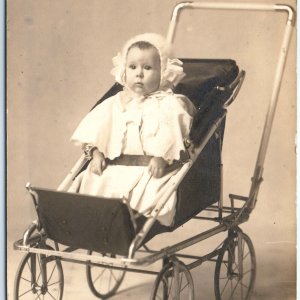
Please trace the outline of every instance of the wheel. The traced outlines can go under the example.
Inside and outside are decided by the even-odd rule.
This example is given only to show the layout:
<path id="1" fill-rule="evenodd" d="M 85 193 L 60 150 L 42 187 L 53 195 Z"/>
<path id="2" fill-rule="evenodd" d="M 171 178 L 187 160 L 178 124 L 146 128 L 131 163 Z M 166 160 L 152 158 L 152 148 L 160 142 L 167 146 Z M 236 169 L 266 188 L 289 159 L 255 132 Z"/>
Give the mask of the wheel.
<path id="1" fill-rule="evenodd" d="M 214 283 L 215 289 L 215 296 L 217 300 L 242 299 L 250 300 L 254 285 L 256 273 L 256 263 L 254 247 L 249 237 L 239 230 L 226 239 L 219 255 L 216 263 Z"/>
<path id="2" fill-rule="evenodd" d="M 126 271 L 124 270 L 118 270 L 104 267 L 87 265 L 86 268 L 87 281 L 90 289 L 95 296 L 101 299 L 106 299 L 114 295 L 120 286 L 124 278 Z M 92 254 L 92 251 L 89 251 L 88 254 Z M 113 255 L 109 257 L 114 257 Z"/>
<path id="3" fill-rule="evenodd" d="M 63 271 L 61 262 L 58 258 L 50 257 L 46 257 L 45 255 L 32 253 L 28 253 L 23 258 L 20 264 L 15 278 L 14 293 L 14 300 L 39 299 L 48 300 L 61 300 L 63 295 L 64 281 Z M 50 246 L 45 246 L 46 249 L 53 250 Z M 43 277 L 42 273 L 45 273 L 43 281 Z"/>
<path id="4" fill-rule="evenodd" d="M 166 264 L 157 277 L 152 292 L 150 300 L 165 300 L 169 299 L 182 300 L 194 300 L 194 287 L 192 278 L 191 274 L 185 265 L 180 261 L 176 259 L 176 260 Z"/>

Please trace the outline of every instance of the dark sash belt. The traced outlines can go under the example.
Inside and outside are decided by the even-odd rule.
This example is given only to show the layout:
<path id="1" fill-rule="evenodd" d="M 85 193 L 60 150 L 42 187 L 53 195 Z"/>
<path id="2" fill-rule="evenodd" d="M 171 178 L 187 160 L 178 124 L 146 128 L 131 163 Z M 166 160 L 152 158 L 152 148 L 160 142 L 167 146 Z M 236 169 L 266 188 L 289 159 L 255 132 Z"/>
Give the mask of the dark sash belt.
<path id="1" fill-rule="evenodd" d="M 149 163 L 152 158 L 152 156 L 142 155 L 130 155 L 122 154 L 121 156 L 114 158 L 116 159 L 111 160 L 107 158 L 106 159 L 106 163 L 110 165 L 115 165 L 134 166 L 148 166 Z"/>
<path id="2" fill-rule="evenodd" d="M 106 163 L 109 165 L 114 165 L 133 166 L 148 166 L 150 161 L 153 157 L 154 156 L 140 155 L 130 155 L 122 154 L 122 155 L 112 160 L 106 158 Z M 165 172 L 166 173 L 168 173 L 175 170 L 183 165 L 183 162 L 179 161 L 177 161 L 166 167 Z"/>

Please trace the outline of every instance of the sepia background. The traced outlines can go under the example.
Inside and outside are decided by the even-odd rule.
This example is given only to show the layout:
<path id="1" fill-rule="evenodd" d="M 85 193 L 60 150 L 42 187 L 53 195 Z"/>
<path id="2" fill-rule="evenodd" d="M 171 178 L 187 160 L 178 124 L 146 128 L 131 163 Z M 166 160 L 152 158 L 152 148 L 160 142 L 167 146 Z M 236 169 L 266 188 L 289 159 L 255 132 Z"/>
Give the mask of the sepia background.
<path id="1" fill-rule="evenodd" d="M 140 0 L 87 0 L 40 0 L 7 0 L 7 277 L 8 299 L 12 299 L 14 277 L 19 262 L 23 254 L 13 250 L 13 242 L 21 238 L 24 231 L 36 216 L 30 197 L 26 194 L 25 185 L 28 181 L 37 186 L 56 189 L 81 154 L 79 149 L 69 143 L 70 136 L 82 118 L 113 83 L 111 58 L 120 50 L 124 42 L 134 35 L 145 32 L 157 32 L 165 36 L 173 7 L 180 1 Z M 210 11 L 188 10 L 182 14 L 175 41 L 177 57 L 212 58 L 230 58 L 235 60 L 241 69 L 246 70 L 246 79 L 238 97 L 229 109 L 225 133 L 223 153 L 224 173 L 224 199 L 231 193 L 247 196 L 249 191 L 269 99 L 271 95 L 273 80 L 286 18 L 286 13 Z M 294 31 L 289 52 L 272 133 L 265 163 L 264 174 L 257 205 L 248 222 L 242 225 L 242 229 L 251 237 L 256 251 L 257 261 L 257 274 L 254 299 L 295 299 L 296 261 L 296 191 L 295 144 L 296 122 L 296 35 Z M 64 264 L 65 282 L 64 299 L 94 299 L 88 288 L 83 267 Z M 120 293 L 112 299 L 146 299 L 154 281 L 153 277 L 130 274 L 120 289 Z M 213 299 L 214 264 L 207 263 L 192 272 L 196 289 L 196 299 Z M 206 225 L 192 221 L 172 234 L 164 234 L 163 239 L 157 237 L 151 242 L 153 246 L 169 245 L 182 238 L 201 232 Z M 214 238 L 190 249 L 193 253 L 204 254 L 213 249 L 216 242 Z M 282 3 L 296 6 L 296 1 L 282 0 Z M 277 3 L 277 1 L 263 0 L 256 3 Z"/>

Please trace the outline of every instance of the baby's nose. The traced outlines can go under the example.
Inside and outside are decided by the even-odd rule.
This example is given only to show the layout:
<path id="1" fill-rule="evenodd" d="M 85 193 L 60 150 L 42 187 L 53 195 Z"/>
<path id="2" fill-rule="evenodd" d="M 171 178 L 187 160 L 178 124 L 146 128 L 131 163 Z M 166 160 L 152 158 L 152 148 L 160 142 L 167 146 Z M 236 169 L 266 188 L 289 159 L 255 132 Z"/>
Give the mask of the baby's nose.
<path id="1" fill-rule="evenodd" d="M 143 70 L 144 69 L 141 68 L 137 69 L 137 77 L 138 77 L 142 78 L 143 76 Z"/>

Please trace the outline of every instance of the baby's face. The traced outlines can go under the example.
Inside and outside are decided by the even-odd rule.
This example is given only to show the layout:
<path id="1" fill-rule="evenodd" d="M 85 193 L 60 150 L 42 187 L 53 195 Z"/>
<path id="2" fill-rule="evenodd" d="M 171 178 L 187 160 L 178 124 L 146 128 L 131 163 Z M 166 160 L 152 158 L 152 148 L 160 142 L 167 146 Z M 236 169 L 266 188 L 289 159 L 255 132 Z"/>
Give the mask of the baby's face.
<path id="1" fill-rule="evenodd" d="M 139 49 L 138 47 L 134 47 L 129 50 L 127 57 L 125 76 L 125 81 L 127 85 L 133 92 L 139 96 L 143 96 L 155 91 L 159 88 L 160 82 L 161 71 L 160 64 L 160 57 L 157 50 L 155 48 L 143 49 Z"/>

